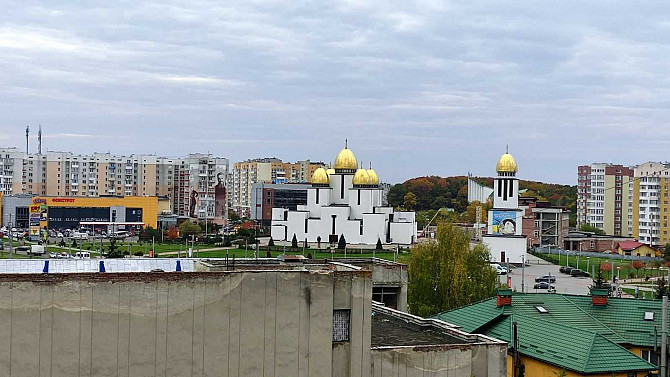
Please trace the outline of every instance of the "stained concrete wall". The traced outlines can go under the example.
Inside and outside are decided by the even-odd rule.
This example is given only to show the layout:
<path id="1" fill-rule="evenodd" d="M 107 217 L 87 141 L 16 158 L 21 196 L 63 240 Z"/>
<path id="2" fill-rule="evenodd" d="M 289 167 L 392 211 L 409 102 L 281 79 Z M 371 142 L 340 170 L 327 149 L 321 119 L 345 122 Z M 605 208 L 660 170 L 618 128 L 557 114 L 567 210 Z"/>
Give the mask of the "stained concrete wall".
<path id="1" fill-rule="evenodd" d="M 0 376 L 176 376 L 337 376 L 366 377 L 370 375 L 370 346 L 371 278 L 369 272 L 287 271 L 264 271 L 252 272 L 156 273 L 34 275 L 30 274 L 0 274 Z M 351 309 L 351 341 L 336 344 L 332 342 L 333 309 Z"/>
<path id="2" fill-rule="evenodd" d="M 506 345 L 492 344 L 465 344 L 467 345 L 411 347 L 393 347 L 376 348 L 372 350 L 372 377 L 378 377 L 473 377 L 506 377 Z"/>

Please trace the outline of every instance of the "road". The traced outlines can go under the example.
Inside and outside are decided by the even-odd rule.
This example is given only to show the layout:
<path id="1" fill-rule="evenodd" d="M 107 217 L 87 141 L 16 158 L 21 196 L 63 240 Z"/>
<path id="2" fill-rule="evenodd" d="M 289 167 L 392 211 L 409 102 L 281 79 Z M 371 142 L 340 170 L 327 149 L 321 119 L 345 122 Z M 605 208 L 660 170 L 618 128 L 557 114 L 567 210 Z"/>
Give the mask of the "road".
<path id="1" fill-rule="evenodd" d="M 532 289 L 535 283 L 534 279 L 539 276 L 551 274 L 552 276 L 556 276 L 556 283 L 554 283 L 557 293 L 569 294 L 586 295 L 589 293 L 589 287 L 592 283 L 592 278 L 574 277 L 560 273 L 558 265 L 551 264 L 530 254 L 526 254 L 530 265 L 523 268 L 513 268 L 508 276 L 511 278 L 511 288 L 520 292 L 524 291 L 529 292 L 546 293 L 546 290 L 538 290 Z M 501 283 L 507 283 L 507 276 L 501 274 L 499 277 Z M 525 290 L 522 290 L 522 277 L 525 282 Z"/>

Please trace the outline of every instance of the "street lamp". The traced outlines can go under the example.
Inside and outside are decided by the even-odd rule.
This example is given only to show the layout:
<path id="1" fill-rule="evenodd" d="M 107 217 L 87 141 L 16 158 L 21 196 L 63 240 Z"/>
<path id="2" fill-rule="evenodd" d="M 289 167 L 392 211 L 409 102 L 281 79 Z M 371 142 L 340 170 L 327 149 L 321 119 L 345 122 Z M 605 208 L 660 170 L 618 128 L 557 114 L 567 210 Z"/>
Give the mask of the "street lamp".
<path id="1" fill-rule="evenodd" d="M 591 257 L 587 256 L 587 272 L 590 271 L 590 258 Z"/>

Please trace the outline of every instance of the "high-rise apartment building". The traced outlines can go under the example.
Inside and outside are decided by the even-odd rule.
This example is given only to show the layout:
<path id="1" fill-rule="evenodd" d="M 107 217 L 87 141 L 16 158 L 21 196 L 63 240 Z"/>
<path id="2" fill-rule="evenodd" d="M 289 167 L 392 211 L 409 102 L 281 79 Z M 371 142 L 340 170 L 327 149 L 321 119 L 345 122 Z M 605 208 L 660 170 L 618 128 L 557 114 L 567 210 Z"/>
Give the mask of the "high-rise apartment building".
<path id="1" fill-rule="evenodd" d="M 670 176 L 670 163 L 647 162 L 636 166 L 633 195 L 633 236 L 642 242 L 656 246 L 662 246 L 670 241 L 670 229 L 668 225 L 669 194 Z"/>
<path id="2" fill-rule="evenodd" d="M 257 183 L 309 183 L 312 176 L 315 170 L 326 165 L 321 162 L 312 162 L 309 160 L 299 161 L 295 163 L 286 163 L 276 158 L 259 158 L 235 163 L 229 181 L 229 186 L 231 193 L 229 199 L 233 209 L 241 216 L 250 217 L 251 207 L 252 184 Z"/>
<path id="3" fill-rule="evenodd" d="M 0 190 L 4 195 L 21 194 L 30 194 L 52 196 L 78 196 L 91 197 L 107 195 L 124 196 L 167 196 L 170 200 L 175 215 L 202 218 L 224 218 L 227 211 L 225 183 L 228 179 L 228 160 L 207 154 L 190 154 L 184 157 L 174 159 L 149 155 L 140 155 L 118 156 L 107 153 L 95 153 L 91 155 L 76 155 L 70 152 L 48 152 L 44 154 L 26 154 L 15 148 L 0 148 Z"/>
<path id="4" fill-rule="evenodd" d="M 587 224 L 603 230 L 608 235 L 629 236 L 634 233 L 633 214 L 633 169 L 625 166 L 608 163 L 595 163 L 590 165 L 583 165 L 578 167 L 578 175 L 577 222 L 578 226 Z"/>

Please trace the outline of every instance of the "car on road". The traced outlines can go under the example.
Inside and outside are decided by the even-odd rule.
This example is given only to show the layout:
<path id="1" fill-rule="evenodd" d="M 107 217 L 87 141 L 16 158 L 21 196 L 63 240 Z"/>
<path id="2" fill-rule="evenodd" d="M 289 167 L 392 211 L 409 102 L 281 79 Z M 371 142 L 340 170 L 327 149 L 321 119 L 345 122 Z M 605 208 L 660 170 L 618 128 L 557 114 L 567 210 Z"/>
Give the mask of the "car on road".
<path id="1" fill-rule="evenodd" d="M 567 274 L 571 274 L 570 273 L 573 268 L 574 267 L 567 266 L 563 266 L 559 268 L 559 272 Z"/>
<path id="2" fill-rule="evenodd" d="M 570 271 L 570 275 L 573 277 L 590 277 L 590 274 L 587 272 L 580 269 L 577 269 L 575 268 Z"/>
<path id="3" fill-rule="evenodd" d="M 546 289 L 550 291 L 551 292 L 555 292 L 555 286 L 547 282 L 540 282 L 535 284 L 534 285 L 534 289 Z"/>
<path id="4" fill-rule="evenodd" d="M 556 277 L 552 275 L 541 275 L 543 276 L 536 277 L 535 280 L 536 283 L 542 282 L 555 283 L 556 281 Z"/>

